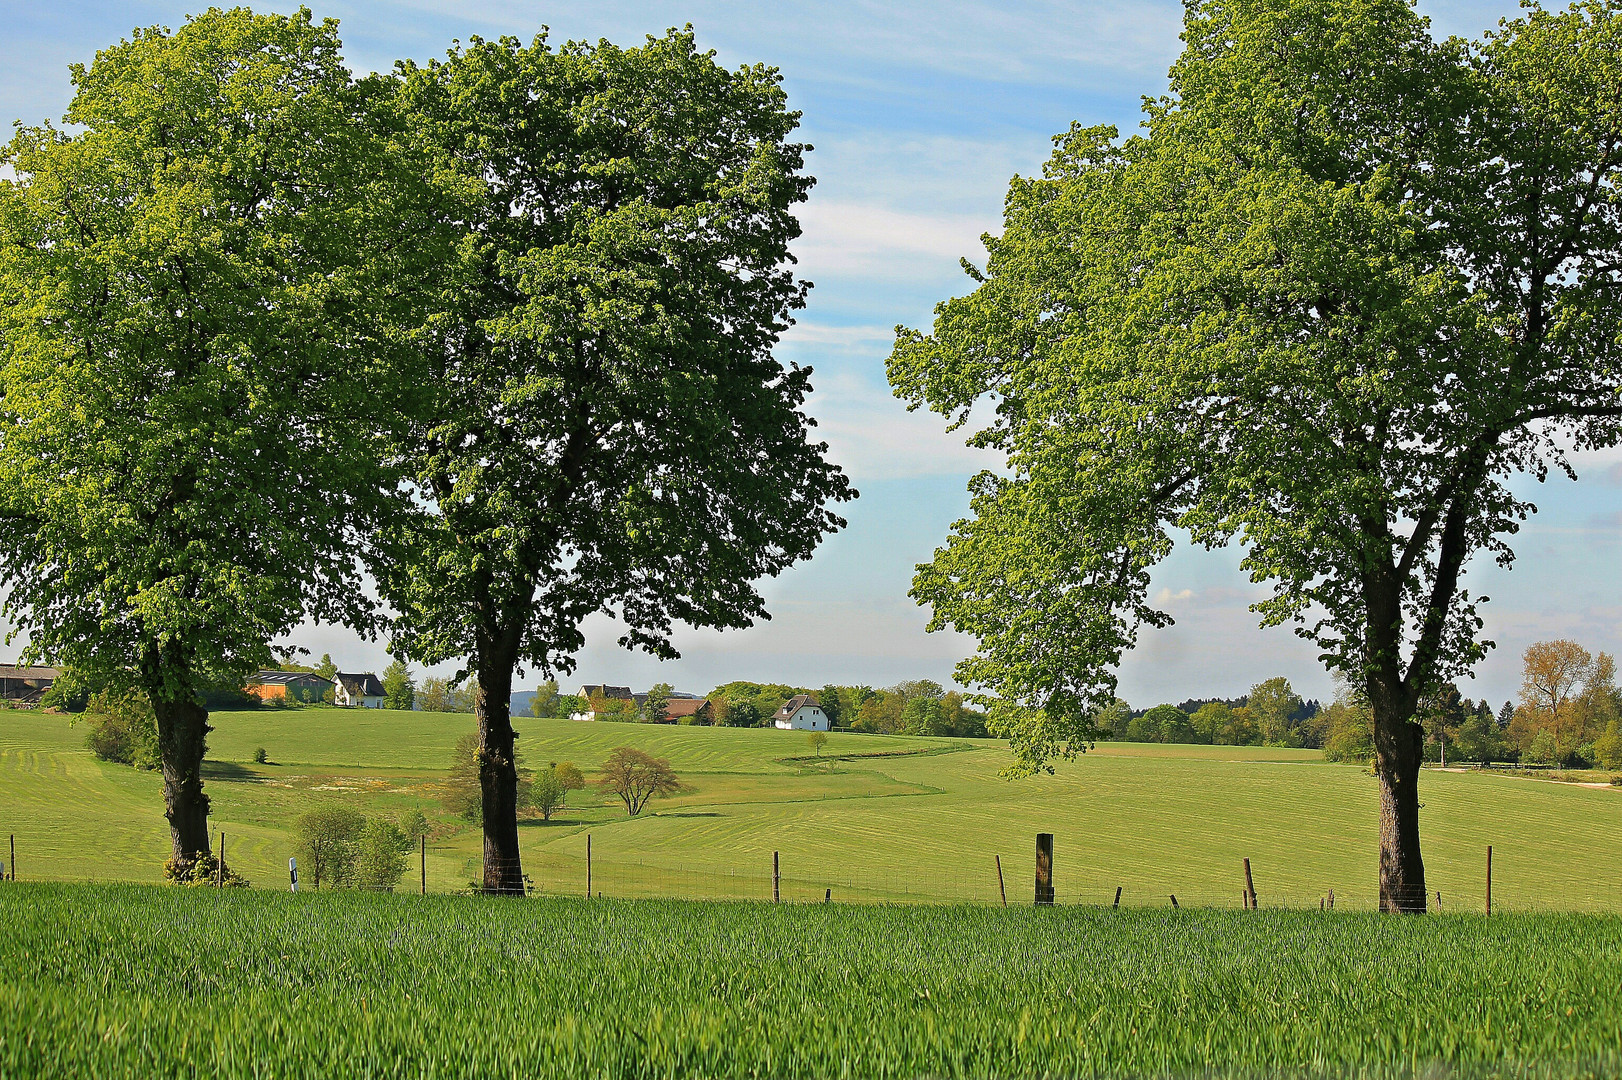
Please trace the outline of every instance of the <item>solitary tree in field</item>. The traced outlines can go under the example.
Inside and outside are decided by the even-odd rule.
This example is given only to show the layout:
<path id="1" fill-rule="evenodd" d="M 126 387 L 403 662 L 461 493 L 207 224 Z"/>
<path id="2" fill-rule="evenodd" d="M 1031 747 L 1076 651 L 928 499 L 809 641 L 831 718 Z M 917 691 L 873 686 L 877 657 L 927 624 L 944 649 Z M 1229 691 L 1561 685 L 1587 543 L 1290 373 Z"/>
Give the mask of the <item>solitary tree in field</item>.
<path id="1" fill-rule="evenodd" d="M 605 761 L 596 784 L 622 800 L 630 816 L 637 816 L 651 798 L 667 796 L 680 790 L 680 783 L 667 759 L 657 758 L 631 747 L 617 747 Z"/>
<path id="2" fill-rule="evenodd" d="M 1113 129 L 1071 129 L 1039 179 L 1015 179 L 975 292 L 939 306 L 932 334 L 900 330 L 889 368 L 898 394 L 963 422 L 983 398 L 995 415 L 974 441 L 1007 454 L 1007 470 L 974 479 L 972 511 L 915 579 L 913 596 L 934 606 L 933 624 L 975 634 L 981 649 L 957 673 L 1008 703 L 994 721 L 1028 768 L 1087 745 L 1091 710 L 1111 696 L 1114 668 L 1140 628 L 1170 621 L 1147 601 L 1148 577 L 1181 530 L 1204 546 L 1242 545 L 1243 567 L 1274 590 L 1257 608 L 1265 626 L 1296 622 L 1329 667 L 1350 677 L 1371 710 L 1381 794 L 1380 907 L 1390 911 L 1425 910 L 1417 786 L 1424 736 L 1414 717 L 1422 695 L 1468 671 L 1489 646 L 1463 571 L 1474 554 L 1510 563 L 1508 539 L 1534 507 L 1510 489 L 1516 473 L 1568 472 L 1571 451 L 1614 445 L 1622 429 L 1622 209 L 1616 184 L 1622 163 L 1622 3 L 1598 0 L 1555 15 L 1535 8 L 1479 42 L 1437 41 L 1403 0 L 1199 0 L 1186 9 L 1185 50 L 1171 72 L 1170 95 L 1146 105 L 1146 133 L 1122 142 Z"/>
<path id="3" fill-rule="evenodd" d="M 402 269 L 378 246 L 375 185 L 389 174 L 369 126 L 355 120 L 364 89 L 353 84 L 339 54 L 335 22 L 211 10 L 172 32 L 148 28 L 76 67 L 67 130 L 22 127 L 0 154 L 13 179 L 0 180 L 0 579 L 7 616 L 30 638 L 28 653 L 70 665 L 102 684 L 133 688 L 151 699 L 176 877 L 210 852 L 201 768 L 209 726 L 198 690 L 212 684 L 234 685 L 274 659 L 267 644 L 309 615 L 366 628 L 373 615 L 356 582 L 355 549 L 377 481 L 371 423 L 355 422 L 387 399 L 388 377 L 377 377 L 374 315 Z"/>
<path id="4" fill-rule="evenodd" d="M 395 642 L 423 664 L 458 659 L 484 690 L 478 714 L 486 891 L 521 895 L 510 691 L 515 669 L 528 664 L 549 674 L 572 671 L 586 615 L 611 611 L 625 628 L 621 643 L 671 659 L 674 624 L 739 628 L 767 615 L 754 583 L 806 557 L 843 522 L 826 508 L 855 494 L 808 433 L 809 370 L 779 364 L 771 350 L 809 288 L 791 273 L 788 245 L 800 232 L 793 210 L 811 188 L 777 73 L 759 65 L 729 72 L 695 49 L 691 33 L 674 33 L 638 48 L 477 40 L 429 66 L 401 65 L 400 107 L 424 144 L 443 194 L 437 212 L 457 240 L 435 289 L 439 314 L 422 328 L 424 401 L 403 449 L 425 510 L 392 536 L 378 579 L 400 614 Z"/>

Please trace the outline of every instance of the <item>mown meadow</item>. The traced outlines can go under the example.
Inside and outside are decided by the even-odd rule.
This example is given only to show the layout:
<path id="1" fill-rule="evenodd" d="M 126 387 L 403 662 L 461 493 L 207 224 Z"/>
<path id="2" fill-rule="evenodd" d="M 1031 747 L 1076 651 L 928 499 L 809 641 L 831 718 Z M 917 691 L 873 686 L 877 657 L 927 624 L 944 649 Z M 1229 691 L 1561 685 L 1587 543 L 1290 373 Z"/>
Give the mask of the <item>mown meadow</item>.
<path id="1" fill-rule="evenodd" d="M 1622 1005 L 1614 977 L 1622 958 L 1622 917 L 1569 915 L 1389 917 L 1347 912 L 839 905 L 289 893 L 20 883 L 0 890 L 0 1076 L 440 1077 L 550 1075 L 579 1077 L 1496 1076 L 1600 1077 L 1622 1070 Z"/>
<path id="2" fill-rule="evenodd" d="M 931 900 L 1000 903 L 994 857 L 1001 856 L 1010 903 L 1031 901 L 1034 833 L 1055 832 L 1057 897 L 1062 904 L 1110 904 L 1119 885 L 1124 905 L 1240 906 L 1243 857 L 1252 859 L 1261 906 L 1316 907 L 1332 888 L 1339 907 L 1372 908 L 1378 846 L 1377 783 L 1360 767 L 1325 763 L 1313 750 L 1108 743 L 1050 775 L 1014 781 L 999 778 L 1009 753 L 999 742 L 833 734 L 819 759 L 801 732 L 521 719 L 521 751 L 532 766 L 568 759 L 591 773 L 614 746 L 628 744 L 670 759 L 686 789 L 634 819 L 595 789 L 578 793 L 552 823 L 526 818 L 519 829 L 526 871 L 538 893 L 584 895 L 586 836 L 593 838 L 593 890 L 612 896 L 768 898 L 773 851 L 780 852 L 783 896 L 792 900 Z M 309 807 L 336 800 L 379 815 L 421 806 L 433 823 L 427 863 L 429 891 L 461 890 L 477 872 L 478 830 L 440 809 L 439 796 L 453 744 L 473 724 L 470 715 L 313 709 L 215 714 L 207 771 L 215 831 L 226 832 L 230 864 L 260 887 L 286 890 L 291 821 Z M 1486 844 L 1494 845 L 1494 908 L 1622 912 L 1622 789 L 1561 784 L 1479 772 L 1427 769 L 1421 779 L 1427 872 L 1445 913 L 1482 910 Z M 16 832 L 22 880 L 157 881 L 168 847 L 157 775 L 97 761 L 83 746 L 85 728 L 59 715 L 0 713 L 0 838 Z M 415 859 L 405 886 L 418 884 Z M 270 763 L 253 763 L 262 746 Z"/>

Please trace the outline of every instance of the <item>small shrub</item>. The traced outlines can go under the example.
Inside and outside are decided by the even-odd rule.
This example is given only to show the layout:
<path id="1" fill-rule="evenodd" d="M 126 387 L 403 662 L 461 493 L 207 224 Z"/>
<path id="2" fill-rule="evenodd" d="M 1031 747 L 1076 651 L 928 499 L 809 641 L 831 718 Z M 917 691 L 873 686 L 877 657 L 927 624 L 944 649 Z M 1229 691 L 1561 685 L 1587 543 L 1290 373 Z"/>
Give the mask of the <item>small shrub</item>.
<path id="1" fill-rule="evenodd" d="M 147 770 L 156 770 L 160 763 L 155 717 L 149 701 L 143 693 L 137 691 L 107 692 L 93 694 L 88 700 L 85 716 L 90 725 L 86 740 L 87 747 L 101 760 L 128 765 Z"/>
<path id="2" fill-rule="evenodd" d="M 1615 786 L 1622 787 L 1622 775 L 1613 775 L 1610 779 L 1610 785 Z"/>
<path id="3" fill-rule="evenodd" d="M 268 755 L 267 750 L 263 747 L 259 747 L 254 751 L 253 760 L 255 764 L 268 764 Z"/>
<path id="4" fill-rule="evenodd" d="M 380 818 L 366 819 L 360 830 L 356 848 L 353 884 L 357 888 L 375 891 L 394 891 L 406 869 L 407 863 L 404 852 L 410 840 L 390 822 Z"/>
<path id="5" fill-rule="evenodd" d="M 214 887 L 220 884 L 216 879 L 220 864 L 218 857 L 213 852 L 199 857 L 184 869 L 173 857 L 165 863 L 165 878 L 167 882 L 194 887 Z M 233 888 L 247 888 L 250 884 L 248 880 L 235 872 L 227 861 L 224 870 L 223 886 Z"/>

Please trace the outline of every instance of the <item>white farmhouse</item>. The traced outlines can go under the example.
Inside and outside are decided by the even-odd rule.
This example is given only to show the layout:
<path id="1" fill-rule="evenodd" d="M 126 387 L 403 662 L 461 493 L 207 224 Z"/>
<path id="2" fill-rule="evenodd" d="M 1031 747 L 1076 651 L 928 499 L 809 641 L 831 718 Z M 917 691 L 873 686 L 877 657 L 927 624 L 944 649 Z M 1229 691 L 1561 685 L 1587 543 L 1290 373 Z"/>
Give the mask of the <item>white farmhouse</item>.
<path id="1" fill-rule="evenodd" d="M 814 702 L 809 695 L 801 694 L 790 698 L 771 718 L 776 728 L 787 730 L 829 731 L 830 727 L 829 718 L 819 705 Z"/>
<path id="2" fill-rule="evenodd" d="M 386 704 L 386 693 L 380 681 L 373 672 L 361 673 L 336 673 L 333 680 L 334 703 L 344 707 L 384 708 Z"/>

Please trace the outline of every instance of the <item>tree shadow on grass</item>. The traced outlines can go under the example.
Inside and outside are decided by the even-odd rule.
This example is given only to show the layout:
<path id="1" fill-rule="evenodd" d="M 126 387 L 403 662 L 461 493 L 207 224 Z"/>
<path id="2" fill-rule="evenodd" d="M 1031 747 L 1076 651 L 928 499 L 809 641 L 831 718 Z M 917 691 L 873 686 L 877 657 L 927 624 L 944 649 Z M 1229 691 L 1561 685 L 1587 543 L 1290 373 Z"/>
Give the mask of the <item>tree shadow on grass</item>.
<path id="1" fill-rule="evenodd" d="M 205 780 L 232 781 L 242 781 L 260 778 L 260 774 L 251 768 L 235 762 L 205 760 L 202 765 L 202 774 Z"/>

